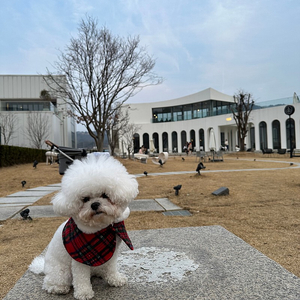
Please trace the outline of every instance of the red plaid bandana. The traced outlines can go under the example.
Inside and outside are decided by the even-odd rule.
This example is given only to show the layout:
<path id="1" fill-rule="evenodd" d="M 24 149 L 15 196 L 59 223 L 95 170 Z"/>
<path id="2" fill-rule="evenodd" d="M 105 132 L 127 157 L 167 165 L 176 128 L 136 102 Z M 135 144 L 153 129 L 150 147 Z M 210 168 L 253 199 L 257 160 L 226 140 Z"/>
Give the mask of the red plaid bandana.
<path id="1" fill-rule="evenodd" d="M 133 250 L 133 246 L 125 228 L 124 221 L 111 225 L 104 229 L 93 234 L 86 234 L 81 231 L 77 226 L 71 217 L 66 224 L 63 230 L 62 235 L 64 245 L 67 251 L 73 259 L 81 263 L 91 266 L 99 266 L 103 264 L 109 260 L 113 256 L 116 246 L 116 234 L 126 243 L 131 250 Z"/>

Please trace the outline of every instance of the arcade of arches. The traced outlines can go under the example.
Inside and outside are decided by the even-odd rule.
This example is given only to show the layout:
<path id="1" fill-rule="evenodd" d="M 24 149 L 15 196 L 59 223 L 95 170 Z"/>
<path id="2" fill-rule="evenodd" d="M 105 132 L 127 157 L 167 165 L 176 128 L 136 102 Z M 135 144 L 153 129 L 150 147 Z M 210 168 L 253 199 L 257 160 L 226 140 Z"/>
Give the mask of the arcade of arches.
<path id="1" fill-rule="evenodd" d="M 195 142 L 198 138 L 199 142 L 197 149 L 199 145 L 201 150 L 205 151 L 205 141 L 206 135 L 204 129 L 199 129 L 197 132 L 194 130 L 187 131 L 183 130 L 179 132 L 174 131 L 170 133 L 164 131 L 161 136 L 156 132 L 151 134 L 147 133 L 143 133 L 141 136 L 137 133 L 134 134 L 134 152 L 137 153 L 142 145 L 147 149 L 151 148 L 150 142 L 153 142 L 153 148 L 155 148 L 157 153 L 162 152 L 179 153 L 183 152 L 183 149 L 187 142 L 191 142 L 194 150 L 196 146 Z M 282 145 L 281 133 L 281 126 L 285 126 L 287 140 L 285 142 L 287 149 L 294 148 L 296 144 L 295 126 L 295 122 L 293 118 L 287 118 L 285 124 L 280 124 L 279 120 L 273 120 L 271 124 L 272 145 L 268 145 L 268 124 L 263 121 L 259 123 L 258 133 L 259 135 L 260 150 L 268 148 L 277 149 L 281 149 Z M 250 126 L 249 135 L 249 147 L 255 149 L 255 128 Z M 224 140 L 224 132 L 221 132 L 221 143 L 223 146 Z M 170 134 L 171 139 L 168 138 Z"/>

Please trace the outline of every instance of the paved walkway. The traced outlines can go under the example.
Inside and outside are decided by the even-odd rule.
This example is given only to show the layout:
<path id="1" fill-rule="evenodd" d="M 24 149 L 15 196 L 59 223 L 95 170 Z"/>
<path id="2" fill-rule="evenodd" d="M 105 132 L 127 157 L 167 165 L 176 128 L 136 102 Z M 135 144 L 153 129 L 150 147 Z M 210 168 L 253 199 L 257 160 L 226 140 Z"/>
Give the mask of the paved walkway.
<path id="1" fill-rule="evenodd" d="M 53 185 L 39 187 L 16 193 L 0 199 L 0 221 L 2 221 L 11 218 L 21 218 L 19 214 L 24 208 L 28 207 L 30 210 L 30 215 L 33 219 L 35 218 L 48 217 L 58 217 L 59 215 L 55 214 L 51 205 L 36 206 L 32 206 L 32 204 L 47 195 L 59 190 L 61 188 L 60 184 L 55 184 Z M 129 206 L 131 211 L 159 211 L 163 212 L 170 211 L 179 211 L 182 209 L 171 202 L 166 198 L 158 198 L 154 199 L 142 199 L 133 201 Z"/>
<path id="2" fill-rule="evenodd" d="M 61 187 L 60 183 L 39 187 L 18 192 L 2 198 L 0 198 L 0 222 L 11 218 L 15 218 L 19 217 L 19 212 L 23 210 L 26 207 L 30 206 L 30 216 L 33 218 L 46 217 L 52 217 L 56 216 L 53 211 L 51 205 L 41 206 L 31 206 L 35 202 L 47 195 L 59 190 Z M 136 200 L 131 203 L 130 206 L 131 211 L 176 211 L 181 209 L 181 208 L 173 204 L 166 198 L 159 198 L 157 199 L 150 199 Z M 201 173 L 226 172 L 234 172 L 255 171 L 287 169 L 290 168 L 290 162 L 284 161 L 280 161 L 264 160 L 260 159 L 259 161 L 273 162 L 278 163 L 286 163 L 288 167 L 282 168 L 248 169 L 224 170 L 202 170 Z M 148 176 L 175 175 L 186 174 L 195 174 L 195 171 L 182 171 L 179 172 L 149 173 Z M 293 162 L 293 168 L 300 168 L 300 163 Z M 146 176 L 143 174 L 136 174 L 135 177 L 141 177 Z M 244 161 L 248 159 L 240 159 Z"/>

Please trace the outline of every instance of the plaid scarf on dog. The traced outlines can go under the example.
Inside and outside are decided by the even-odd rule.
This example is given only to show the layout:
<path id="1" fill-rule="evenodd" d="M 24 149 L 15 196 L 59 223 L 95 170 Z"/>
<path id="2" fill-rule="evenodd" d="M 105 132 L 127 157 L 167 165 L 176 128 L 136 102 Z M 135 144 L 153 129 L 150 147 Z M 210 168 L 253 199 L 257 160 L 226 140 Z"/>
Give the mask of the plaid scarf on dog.
<path id="1" fill-rule="evenodd" d="M 113 256 L 116 246 L 116 234 L 124 241 L 131 250 L 133 250 L 133 246 L 125 228 L 124 221 L 111 225 L 93 234 L 86 234 L 81 231 L 77 226 L 71 217 L 66 224 L 63 230 L 62 235 L 64 245 L 67 251 L 73 259 L 81 263 L 91 266 L 99 266 L 103 264 L 109 260 Z"/>

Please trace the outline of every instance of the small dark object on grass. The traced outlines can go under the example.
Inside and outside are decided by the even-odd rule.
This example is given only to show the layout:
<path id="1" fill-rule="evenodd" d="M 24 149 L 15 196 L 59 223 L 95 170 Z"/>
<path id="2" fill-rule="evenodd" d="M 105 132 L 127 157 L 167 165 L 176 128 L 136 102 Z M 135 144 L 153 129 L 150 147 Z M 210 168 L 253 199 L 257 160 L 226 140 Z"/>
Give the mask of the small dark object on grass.
<path id="1" fill-rule="evenodd" d="M 30 210 L 28 208 L 20 212 L 20 214 L 24 221 L 25 220 L 32 220 L 32 219 L 29 215 Z"/>
<path id="2" fill-rule="evenodd" d="M 185 161 L 185 159 L 186 158 L 182 157 L 182 161 Z"/>
<path id="3" fill-rule="evenodd" d="M 256 159 L 253 160 L 256 161 Z"/>
<path id="4" fill-rule="evenodd" d="M 179 194 L 179 190 L 181 189 L 182 185 L 178 185 L 174 187 L 173 187 L 175 191 L 175 195 L 178 196 Z"/>
<path id="5" fill-rule="evenodd" d="M 148 173 L 147 171 L 146 171 L 144 171 L 144 175 L 146 175 L 147 177 Z"/>
<path id="6" fill-rule="evenodd" d="M 161 159 L 158 160 L 158 161 L 161 167 L 162 167 L 164 163 L 163 163 Z"/>
<path id="7" fill-rule="evenodd" d="M 36 168 L 38 164 L 38 161 L 36 159 L 33 163 L 33 167 Z"/>
<path id="8" fill-rule="evenodd" d="M 25 186 L 26 182 L 24 179 L 21 183 L 23 188 Z"/>
<path id="9" fill-rule="evenodd" d="M 290 166 L 294 165 L 292 164 L 294 163 L 290 163 Z"/>
<path id="10" fill-rule="evenodd" d="M 206 167 L 202 164 L 204 163 L 200 162 L 197 167 L 196 170 L 197 171 L 199 175 L 201 175 L 200 172 L 201 169 L 205 169 Z"/>

